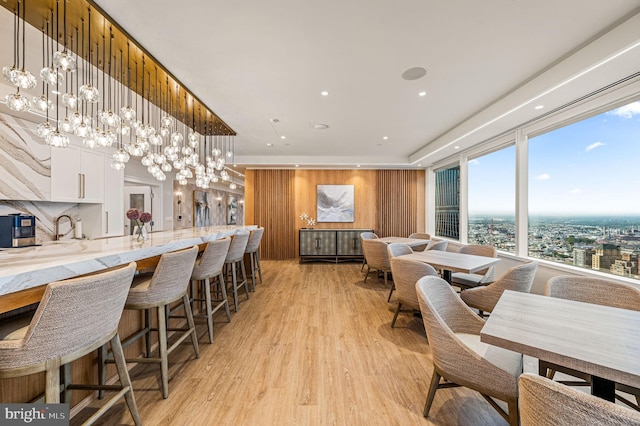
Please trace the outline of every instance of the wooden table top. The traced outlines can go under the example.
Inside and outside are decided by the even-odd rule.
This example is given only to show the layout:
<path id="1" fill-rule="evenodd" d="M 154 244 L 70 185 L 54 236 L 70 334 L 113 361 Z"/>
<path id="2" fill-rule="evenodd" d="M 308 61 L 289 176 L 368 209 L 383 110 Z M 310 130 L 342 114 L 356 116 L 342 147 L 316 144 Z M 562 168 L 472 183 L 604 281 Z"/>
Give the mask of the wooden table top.
<path id="1" fill-rule="evenodd" d="M 399 243 L 407 245 L 413 247 L 427 244 L 431 241 L 427 239 L 408 238 L 404 237 L 386 237 L 382 238 L 379 238 L 375 240 L 388 244 L 395 243 Z"/>
<path id="2" fill-rule="evenodd" d="M 454 272 L 458 272 L 473 273 L 487 268 L 490 266 L 499 262 L 499 258 L 488 257 L 436 250 L 428 250 L 430 251 L 418 252 L 411 254 L 399 256 L 399 258 L 427 263 L 437 269 L 442 269 Z"/>
<path id="3" fill-rule="evenodd" d="M 481 332 L 481 341 L 508 349 L 612 381 L 640 388 L 640 312 L 520 292 L 505 291 L 487 321 Z"/>

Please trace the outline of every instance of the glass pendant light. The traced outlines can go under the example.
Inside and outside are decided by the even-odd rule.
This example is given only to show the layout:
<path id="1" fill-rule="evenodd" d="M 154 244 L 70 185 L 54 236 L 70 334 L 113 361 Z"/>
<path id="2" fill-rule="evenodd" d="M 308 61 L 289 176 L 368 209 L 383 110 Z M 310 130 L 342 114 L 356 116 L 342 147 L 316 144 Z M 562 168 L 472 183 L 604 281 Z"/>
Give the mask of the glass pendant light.
<path id="1" fill-rule="evenodd" d="M 51 133 L 53 130 L 48 121 L 45 121 L 47 122 L 41 123 L 36 127 L 36 133 L 40 138 L 45 139 L 49 133 Z"/>
<path id="2" fill-rule="evenodd" d="M 128 100 L 127 105 L 123 106 L 120 110 L 120 117 L 124 120 L 131 122 L 136 119 L 136 111 L 131 107 L 132 103 L 131 101 L 132 91 L 133 90 L 129 89 L 128 94 Z M 131 85 L 131 78 L 130 55 L 130 45 L 127 41 L 127 85 L 130 89 Z M 137 71 L 137 63 L 136 65 L 136 73 Z"/>
<path id="3" fill-rule="evenodd" d="M 20 93 L 20 89 L 18 88 L 17 92 L 12 94 L 5 95 L 5 102 L 9 109 L 17 112 L 28 111 L 30 110 L 30 102 L 28 98 Z"/>
<path id="4" fill-rule="evenodd" d="M 25 19 L 26 11 L 26 0 L 22 0 L 23 5 L 22 20 L 22 65 L 20 70 L 15 70 L 9 73 L 12 82 L 19 88 L 27 90 L 37 87 L 37 79 L 26 69 L 25 62 L 26 58 L 25 51 L 25 37 L 26 33 L 25 29 L 26 23 Z M 20 21 L 18 18 L 18 36 L 20 32 Z M 20 2 L 18 2 L 18 16 L 20 13 Z M 18 53 L 20 50 L 20 45 L 18 45 Z M 18 63 L 21 61 L 18 55 Z"/>
<path id="5" fill-rule="evenodd" d="M 18 38 L 19 40 L 18 27 L 19 13 L 17 9 L 14 11 L 13 28 L 13 66 L 4 66 L 2 69 L 2 74 L 5 79 L 10 82 L 14 83 L 15 76 L 18 71 L 18 65 L 19 65 L 17 57 L 18 53 Z"/>
<path id="6" fill-rule="evenodd" d="M 63 133 L 58 129 L 50 133 L 46 138 L 46 142 L 50 145 L 55 147 L 59 147 L 63 148 L 68 146 L 69 142 L 69 138 Z"/>
<path id="7" fill-rule="evenodd" d="M 91 49 L 89 48 L 88 54 L 86 60 L 86 66 L 87 70 L 85 78 L 84 84 L 80 87 L 78 95 L 82 100 L 88 103 L 94 104 L 98 102 L 100 95 L 98 90 L 93 84 L 93 73 L 91 69 Z M 91 44 L 91 7 L 88 10 L 88 43 Z M 96 57 L 98 47 L 96 44 Z M 83 44 L 83 51 L 84 49 L 84 42 Z"/>
<path id="8" fill-rule="evenodd" d="M 53 63 L 54 67 L 59 69 L 65 72 L 76 72 L 76 61 L 72 54 L 67 50 L 66 40 L 67 30 L 66 26 L 67 8 L 67 2 L 63 2 L 65 3 L 64 8 L 63 29 L 64 43 L 62 51 L 57 51 L 53 56 Z M 56 16 L 59 12 L 59 0 L 56 0 Z"/>

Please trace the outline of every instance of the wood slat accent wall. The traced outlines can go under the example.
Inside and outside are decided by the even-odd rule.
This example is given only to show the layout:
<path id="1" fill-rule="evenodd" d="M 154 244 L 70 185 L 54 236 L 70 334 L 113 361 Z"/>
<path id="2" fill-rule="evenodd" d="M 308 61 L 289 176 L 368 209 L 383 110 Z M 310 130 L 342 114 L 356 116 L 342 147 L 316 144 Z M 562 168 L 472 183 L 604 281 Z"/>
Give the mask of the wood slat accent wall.
<path id="1" fill-rule="evenodd" d="M 253 186 L 250 191 L 253 192 L 253 205 L 253 223 L 265 228 L 260 250 L 261 257 L 265 259 L 290 259 L 296 257 L 296 245 L 297 237 L 295 225 L 295 201 L 294 184 L 295 170 L 254 170 L 253 174 Z"/>
<path id="2" fill-rule="evenodd" d="M 389 236 L 407 236 L 414 232 L 424 232 L 424 172 L 413 170 L 377 170 L 377 179 L 378 202 L 377 211 L 377 232 L 380 237 Z"/>
<path id="3" fill-rule="evenodd" d="M 265 233 L 261 245 L 261 259 L 285 259 L 298 257 L 298 230 L 308 225 L 297 217 L 304 212 L 316 219 L 316 205 L 317 185 L 323 184 L 354 185 L 355 207 L 355 221 L 348 223 L 317 223 L 316 229 L 337 228 L 341 229 L 360 228 L 372 228 L 381 236 L 406 236 L 414 232 L 425 232 L 425 171 L 405 170 L 245 170 L 245 211 L 246 223 L 265 227 Z"/>

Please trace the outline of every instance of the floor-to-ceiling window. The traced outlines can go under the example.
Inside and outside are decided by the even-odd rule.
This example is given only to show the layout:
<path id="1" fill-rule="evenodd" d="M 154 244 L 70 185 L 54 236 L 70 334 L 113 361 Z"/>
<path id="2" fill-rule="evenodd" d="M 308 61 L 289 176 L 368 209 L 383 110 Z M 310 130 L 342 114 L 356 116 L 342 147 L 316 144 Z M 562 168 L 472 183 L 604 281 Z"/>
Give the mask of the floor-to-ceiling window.
<path id="1" fill-rule="evenodd" d="M 635 194 L 640 175 L 640 80 L 630 84 L 612 89 L 537 120 L 443 160 L 433 171 L 433 222 L 430 228 L 435 235 L 466 243 L 494 245 L 499 251 L 543 260 L 572 268 L 577 267 L 636 280 L 640 279 L 640 197 Z"/>
<path id="2" fill-rule="evenodd" d="M 529 212 L 528 231 L 528 256 L 638 279 L 638 256 L 640 252 L 640 201 L 636 188 L 640 178 L 640 100 L 529 138 L 528 146 L 529 180 L 528 197 Z"/>
<path id="3" fill-rule="evenodd" d="M 499 250 L 514 253 L 515 247 L 515 145 L 472 158 L 468 162 L 468 243 L 475 244 L 486 244 L 494 246 Z"/>

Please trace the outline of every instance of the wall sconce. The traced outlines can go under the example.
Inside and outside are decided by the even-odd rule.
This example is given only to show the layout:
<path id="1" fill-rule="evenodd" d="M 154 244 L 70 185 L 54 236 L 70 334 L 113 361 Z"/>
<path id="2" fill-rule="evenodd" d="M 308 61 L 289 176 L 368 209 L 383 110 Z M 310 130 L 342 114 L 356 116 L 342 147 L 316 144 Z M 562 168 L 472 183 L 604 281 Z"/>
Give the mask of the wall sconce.
<path id="1" fill-rule="evenodd" d="M 180 191 L 176 192 L 178 211 L 177 219 L 179 222 L 182 218 L 181 211 L 182 197 L 182 193 L 183 192 Z"/>

